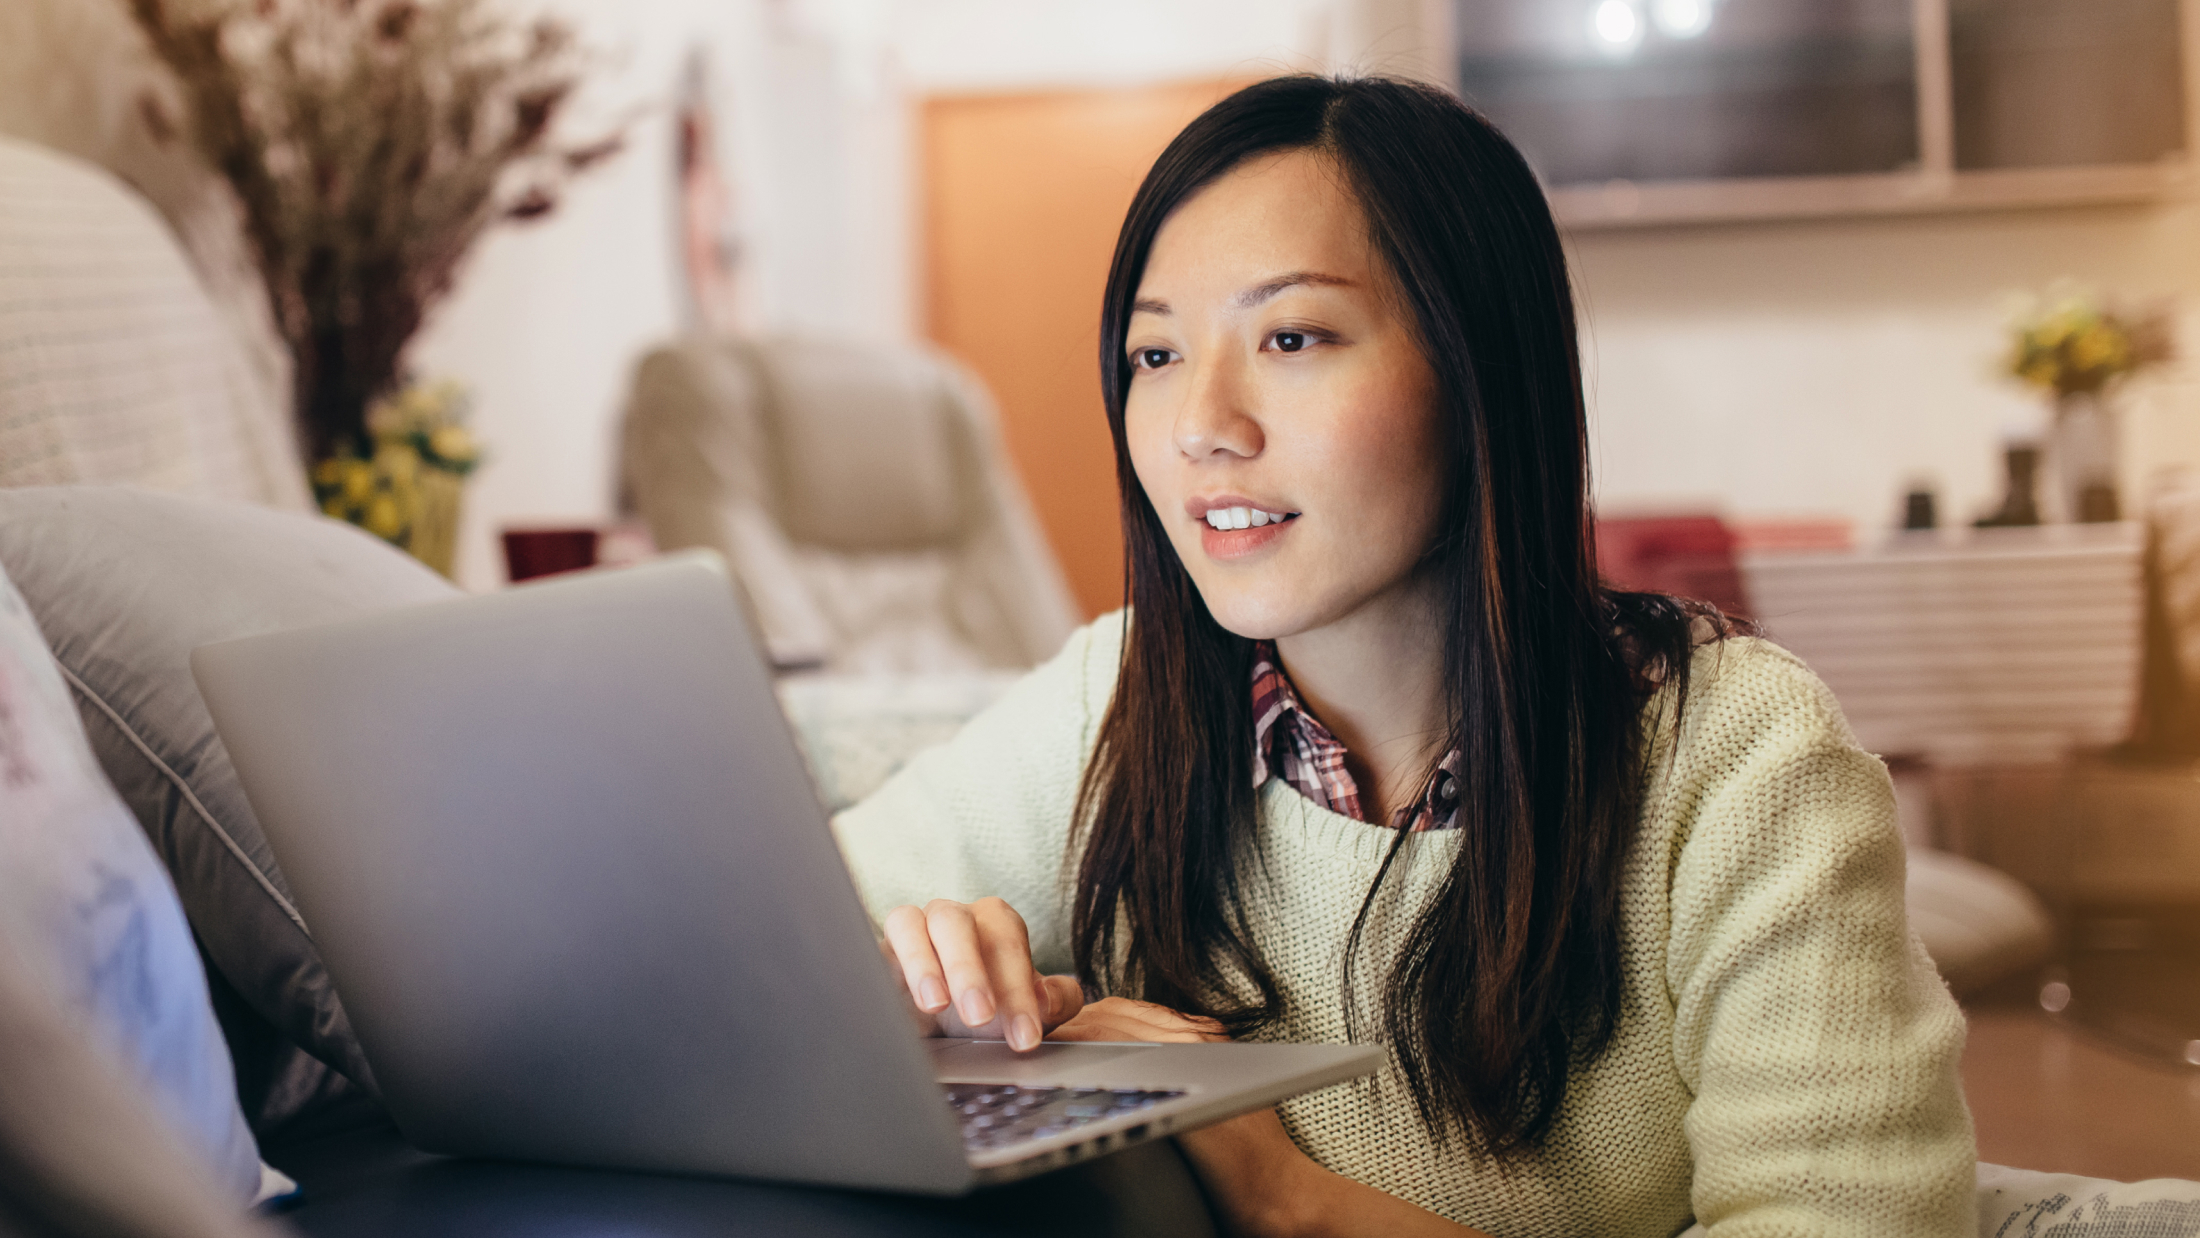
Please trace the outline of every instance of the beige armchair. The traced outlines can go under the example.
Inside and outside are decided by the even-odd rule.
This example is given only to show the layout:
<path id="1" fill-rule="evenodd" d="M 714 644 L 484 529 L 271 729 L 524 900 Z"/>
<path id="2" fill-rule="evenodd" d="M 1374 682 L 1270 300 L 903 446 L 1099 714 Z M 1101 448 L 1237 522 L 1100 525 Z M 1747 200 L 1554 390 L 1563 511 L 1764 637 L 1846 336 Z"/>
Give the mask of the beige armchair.
<path id="1" fill-rule="evenodd" d="M 639 365 L 622 429 L 622 485 L 661 549 L 712 546 L 731 562 L 776 659 L 841 672 L 924 672 L 1029 666 L 1052 654 L 1078 622 L 1074 601 L 1000 445 L 989 402 L 976 380 L 933 351 L 811 339 L 689 339 L 653 352 Z"/>

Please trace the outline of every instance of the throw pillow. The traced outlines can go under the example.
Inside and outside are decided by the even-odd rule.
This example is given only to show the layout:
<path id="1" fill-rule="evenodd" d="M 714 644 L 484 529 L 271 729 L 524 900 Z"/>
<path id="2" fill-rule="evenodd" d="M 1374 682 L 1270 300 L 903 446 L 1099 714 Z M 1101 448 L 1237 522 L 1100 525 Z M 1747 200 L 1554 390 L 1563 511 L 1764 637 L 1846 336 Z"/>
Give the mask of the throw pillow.
<path id="1" fill-rule="evenodd" d="M 28 601 L 73 692 L 96 756 L 173 876 L 180 898 L 222 988 L 286 1040 L 371 1091 L 371 1075 L 283 876 L 259 828 L 188 670 L 189 652 L 199 644 L 452 596 L 454 586 L 386 544 L 342 523 L 243 505 L 106 487 L 0 489 L 0 562 Z M 328 1090 L 262 1058 L 239 1061 L 256 1127 L 267 1131 Z M 252 1046 L 256 1036 L 232 1025 L 232 1046 Z"/>
<path id="2" fill-rule="evenodd" d="M 2089 1238 L 2153 1238 L 2200 1233 L 2200 1182 L 2176 1179 L 2156 1179 L 2130 1183 L 2074 1175 L 2038 1172 L 1982 1163 L 1978 1167 L 1979 1234 L 2002 1236 L 2085 1235 Z"/>
<path id="3" fill-rule="evenodd" d="M 99 771 L 61 677 L 23 600 L 0 571 L 0 951 L 14 976 L 11 1029 L 60 1013 L 83 1040 L 124 1064 L 174 1131 L 181 1134 L 225 1195 L 242 1206 L 256 1198 L 261 1181 L 257 1148 L 238 1105 L 231 1067 L 181 907 L 156 856 Z M 45 1077 L 45 1063 L 10 1059 L 5 1070 L 30 1080 Z M 55 1113 L 52 1135 L 67 1136 L 67 1113 Z"/>

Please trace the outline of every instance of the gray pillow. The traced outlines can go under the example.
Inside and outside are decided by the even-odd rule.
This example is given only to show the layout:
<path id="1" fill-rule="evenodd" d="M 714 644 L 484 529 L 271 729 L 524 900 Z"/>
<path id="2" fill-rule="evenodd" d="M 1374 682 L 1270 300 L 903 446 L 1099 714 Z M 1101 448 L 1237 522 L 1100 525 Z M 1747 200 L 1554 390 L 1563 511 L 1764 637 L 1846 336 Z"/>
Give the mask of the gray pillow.
<path id="1" fill-rule="evenodd" d="M 281 1037 L 371 1091 L 371 1075 L 287 884 L 254 818 L 189 672 L 188 653 L 199 644 L 452 596 L 454 586 L 393 548 L 343 523 L 254 507 L 109 487 L 0 489 L 0 564 L 25 596 L 72 689 L 97 759 L 167 866 L 217 982 Z M 256 1126 L 266 1130 L 328 1088 L 265 1062 L 238 1061 Z M 252 1039 L 231 1023 L 233 1048 Z"/>
<path id="2" fill-rule="evenodd" d="M 12 1184 L 11 1195 L 55 1174 L 90 1167 L 100 1157 L 72 1153 L 82 1143 L 79 1104 L 97 1101 L 100 1084 L 78 1097 L 52 1098 L 50 1085 L 69 1070 L 72 1050 L 38 1050 L 39 1037 L 23 1035 L 38 1026 L 65 1029 L 105 1062 L 91 1073 L 130 1079 L 147 1098 L 172 1135 L 181 1134 L 198 1174 L 210 1174 L 213 1191 L 241 1209 L 256 1198 L 261 1180 L 257 1148 L 238 1105 L 229 1057 L 210 1005 L 189 928 L 162 866 L 96 766 L 68 691 L 22 599 L 0 571 L 0 965 L 8 972 L 0 1019 L 18 1052 L 5 1058 L 5 1110 L 19 1117 L 21 1093 L 47 1089 L 49 1098 L 62 1100 L 47 1113 L 44 1130 L 27 1129 L 20 1119 L 8 1123 L 8 1155 L 0 1160 L 1 1175 L 32 1180 Z M 27 1163 L 45 1164 L 47 1173 L 23 1173 Z"/>

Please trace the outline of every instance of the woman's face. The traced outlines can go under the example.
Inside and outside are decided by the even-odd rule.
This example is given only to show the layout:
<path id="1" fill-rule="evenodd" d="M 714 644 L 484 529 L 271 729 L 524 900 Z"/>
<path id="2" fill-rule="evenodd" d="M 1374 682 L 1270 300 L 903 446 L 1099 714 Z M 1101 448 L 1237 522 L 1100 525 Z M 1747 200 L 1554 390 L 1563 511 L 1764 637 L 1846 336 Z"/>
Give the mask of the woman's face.
<path id="1" fill-rule="evenodd" d="M 1414 337 L 1409 312 L 1372 240 L 1363 213 L 1330 161 L 1310 152 L 1291 152 L 1248 161 L 1184 202 L 1163 224 L 1151 249 L 1124 344 L 1133 369 L 1124 421 L 1135 471 L 1173 545 L 1219 624 L 1244 638 L 1283 639 L 1352 621 L 1390 617 L 1419 620 L 1423 584 L 1415 569 L 1437 534 L 1443 478 L 1433 374 Z"/>

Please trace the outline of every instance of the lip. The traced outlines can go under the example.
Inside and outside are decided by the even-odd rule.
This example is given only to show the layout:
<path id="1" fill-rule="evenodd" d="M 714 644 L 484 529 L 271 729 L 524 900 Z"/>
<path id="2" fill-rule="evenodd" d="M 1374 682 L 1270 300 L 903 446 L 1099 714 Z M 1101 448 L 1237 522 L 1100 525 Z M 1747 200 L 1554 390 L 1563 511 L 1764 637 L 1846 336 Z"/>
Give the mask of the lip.
<path id="1" fill-rule="evenodd" d="M 1243 559 L 1265 549 L 1287 533 L 1298 521 L 1292 520 L 1254 528 L 1218 530 L 1201 522 L 1201 546 L 1210 559 L 1223 560 Z"/>
<path id="2" fill-rule="evenodd" d="M 1233 494 L 1197 496 L 1186 500 L 1185 509 L 1189 517 L 1199 524 L 1202 549 L 1210 559 L 1223 561 L 1243 559 L 1267 549 L 1298 523 L 1299 514 L 1294 507 Z M 1209 511 L 1231 507 L 1258 508 L 1265 511 L 1290 513 L 1294 518 L 1257 527 L 1221 530 L 1208 525 L 1205 518 Z"/>

